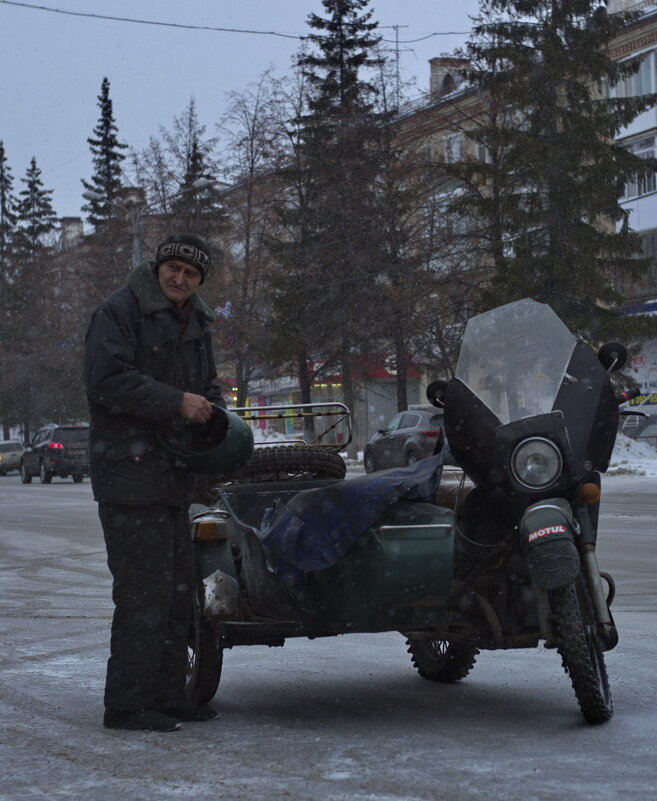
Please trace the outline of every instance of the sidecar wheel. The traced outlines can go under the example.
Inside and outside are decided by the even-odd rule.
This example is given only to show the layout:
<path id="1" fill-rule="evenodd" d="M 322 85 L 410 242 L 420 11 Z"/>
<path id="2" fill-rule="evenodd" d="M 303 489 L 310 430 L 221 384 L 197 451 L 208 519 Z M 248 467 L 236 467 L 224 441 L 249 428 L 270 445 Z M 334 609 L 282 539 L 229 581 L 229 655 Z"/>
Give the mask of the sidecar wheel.
<path id="1" fill-rule="evenodd" d="M 472 642 L 457 642 L 451 643 L 446 640 L 413 638 L 409 638 L 406 642 L 412 663 L 422 678 L 432 681 L 451 683 L 464 679 L 474 666 L 479 650 Z"/>
<path id="2" fill-rule="evenodd" d="M 188 662 L 185 691 L 188 700 L 198 705 L 202 705 L 210 702 L 216 693 L 221 675 L 223 656 L 223 649 L 219 647 L 214 632 L 208 622 L 200 614 L 197 603 L 195 603 L 194 617 L 190 625 L 188 644 Z"/>
<path id="3" fill-rule="evenodd" d="M 346 466 L 339 453 L 319 446 L 292 446 L 268 447 L 256 449 L 247 465 L 231 477 L 242 483 L 257 483 L 265 481 L 292 480 L 319 478 L 345 478 Z"/>
<path id="4" fill-rule="evenodd" d="M 570 679 L 583 715 L 587 722 L 592 724 L 605 722 L 613 716 L 613 708 L 602 645 L 597 635 L 595 618 L 590 596 L 582 575 L 565 587 L 549 591 L 557 648 L 562 658 L 562 664 Z"/>

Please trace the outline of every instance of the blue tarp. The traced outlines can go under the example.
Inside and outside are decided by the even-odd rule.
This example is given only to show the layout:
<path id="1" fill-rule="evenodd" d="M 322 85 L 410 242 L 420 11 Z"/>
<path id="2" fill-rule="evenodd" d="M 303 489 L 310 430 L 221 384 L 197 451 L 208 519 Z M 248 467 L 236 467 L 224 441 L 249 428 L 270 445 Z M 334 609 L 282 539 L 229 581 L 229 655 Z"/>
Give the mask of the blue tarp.
<path id="1" fill-rule="evenodd" d="M 391 469 L 335 483 L 326 487 L 301 491 L 284 504 L 280 502 L 265 512 L 260 531 L 263 543 L 279 562 L 278 574 L 321 570 L 330 566 L 343 556 L 367 528 L 378 520 L 389 505 L 401 499 L 434 502 L 435 492 L 441 480 L 444 452 L 420 461 L 408 467 Z M 284 566 L 289 566 L 297 570 L 289 570 Z"/>

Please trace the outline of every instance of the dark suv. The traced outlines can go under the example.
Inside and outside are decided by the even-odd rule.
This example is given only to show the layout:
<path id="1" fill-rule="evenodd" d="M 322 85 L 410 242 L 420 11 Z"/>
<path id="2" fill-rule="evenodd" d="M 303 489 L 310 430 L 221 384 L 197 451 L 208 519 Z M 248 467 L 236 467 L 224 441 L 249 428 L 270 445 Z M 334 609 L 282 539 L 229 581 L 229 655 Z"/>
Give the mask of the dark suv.
<path id="1" fill-rule="evenodd" d="M 53 476 L 65 477 L 72 476 L 74 482 L 79 483 L 89 471 L 89 428 L 85 425 L 60 425 L 49 424 L 37 431 L 22 457 L 20 468 L 21 481 L 26 484 L 31 482 L 33 476 L 38 475 L 42 484 L 49 484 Z"/>
<path id="2" fill-rule="evenodd" d="M 443 413 L 433 407 L 406 410 L 395 415 L 386 426 L 370 437 L 364 450 L 364 461 L 365 469 L 369 473 L 384 469 L 408 465 L 414 462 L 432 455 L 437 443 L 443 436 Z"/>

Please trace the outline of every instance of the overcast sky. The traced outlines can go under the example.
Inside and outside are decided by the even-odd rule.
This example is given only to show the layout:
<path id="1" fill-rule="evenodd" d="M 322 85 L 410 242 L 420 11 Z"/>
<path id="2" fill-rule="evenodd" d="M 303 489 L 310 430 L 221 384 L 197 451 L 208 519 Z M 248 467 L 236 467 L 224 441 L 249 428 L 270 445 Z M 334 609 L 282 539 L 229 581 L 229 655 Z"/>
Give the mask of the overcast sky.
<path id="1" fill-rule="evenodd" d="M 243 89 L 270 67 L 280 76 L 287 74 L 300 40 L 281 36 L 185 29 L 66 15 L 0 1 L 0 131 L 17 193 L 31 157 L 36 156 L 46 188 L 54 189 L 53 202 L 58 216 L 78 216 L 82 202 L 80 179 L 91 177 L 91 156 L 86 140 L 99 118 L 97 99 L 103 77 L 108 77 L 120 139 L 136 149 L 145 145 L 161 124 L 168 127 L 194 96 L 200 121 L 211 136 L 225 106 L 225 93 Z M 188 25 L 271 31 L 294 37 L 308 33 L 307 18 L 311 11 L 323 15 L 322 0 L 161 0 L 25 0 L 35 5 L 70 11 Z M 399 26 L 401 79 L 415 79 L 418 94 L 428 90 L 429 73 L 428 58 L 450 52 L 465 41 L 466 35 L 444 35 L 451 31 L 464 32 L 472 27 L 469 16 L 477 12 L 477 0 L 373 0 L 374 18 L 384 26 Z M 381 31 L 394 50 L 395 30 L 385 27 Z M 409 43 L 433 33 L 442 34 Z"/>

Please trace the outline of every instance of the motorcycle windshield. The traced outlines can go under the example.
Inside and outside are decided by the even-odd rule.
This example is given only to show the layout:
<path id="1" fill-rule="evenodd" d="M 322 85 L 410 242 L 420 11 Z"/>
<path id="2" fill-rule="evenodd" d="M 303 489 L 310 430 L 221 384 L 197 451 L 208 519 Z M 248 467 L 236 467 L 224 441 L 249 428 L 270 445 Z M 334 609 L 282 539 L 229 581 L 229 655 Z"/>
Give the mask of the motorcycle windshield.
<path id="1" fill-rule="evenodd" d="M 455 375 L 505 424 L 522 418 L 551 412 L 555 399 L 563 380 L 577 340 L 548 305 L 525 299 L 489 311 L 473 318 L 467 324 Z"/>

